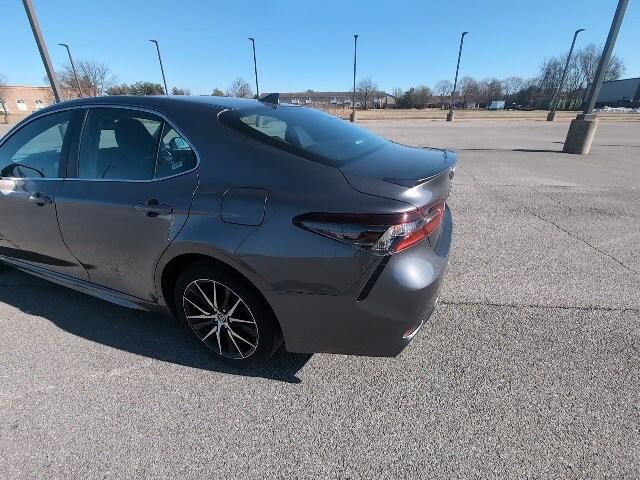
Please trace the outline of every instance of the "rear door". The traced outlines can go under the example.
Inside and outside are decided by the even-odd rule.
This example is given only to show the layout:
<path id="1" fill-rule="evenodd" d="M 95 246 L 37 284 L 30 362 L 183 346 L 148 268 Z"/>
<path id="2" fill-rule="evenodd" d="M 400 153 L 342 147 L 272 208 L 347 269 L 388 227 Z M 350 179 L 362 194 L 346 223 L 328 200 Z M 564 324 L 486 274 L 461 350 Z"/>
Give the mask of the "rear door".
<path id="1" fill-rule="evenodd" d="M 37 118 L 27 123 L 12 134 L 0 145 L 0 256 L 19 261 L 82 279 L 88 279 L 87 273 L 73 256 L 64 243 L 59 230 L 55 204 L 56 196 L 63 182 L 67 154 L 76 118 L 80 112 L 68 110 L 53 113 Z"/>
<path id="2" fill-rule="evenodd" d="M 196 154 L 182 134 L 156 113 L 126 108 L 95 107 L 89 109 L 84 120 L 83 132 L 77 148 L 70 159 L 70 177 L 58 192 L 57 199 L 60 227 L 66 243 L 88 272 L 91 282 L 150 301 L 156 301 L 154 281 L 155 267 L 159 258 L 180 230 L 186 221 L 197 184 Z"/>

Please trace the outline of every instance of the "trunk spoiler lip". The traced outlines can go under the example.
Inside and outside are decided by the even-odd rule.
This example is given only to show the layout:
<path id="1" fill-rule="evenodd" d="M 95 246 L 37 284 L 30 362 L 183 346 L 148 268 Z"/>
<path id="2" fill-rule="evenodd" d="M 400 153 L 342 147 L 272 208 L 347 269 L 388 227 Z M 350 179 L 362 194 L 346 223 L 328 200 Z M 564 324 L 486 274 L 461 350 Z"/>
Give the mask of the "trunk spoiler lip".
<path id="1" fill-rule="evenodd" d="M 409 188 L 413 188 L 438 178 L 443 175 L 448 174 L 451 178 L 454 167 L 457 163 L 457 157 L 453 151 L 438 148 L 428 147 L 416 147 L 418 148 L 442 151 L 445 160 L 449 160 L 447 166 L 439 172 L 429 176 L 417 179 L 413 178 L 383 178 L 384 181 L 401 186 Z"/>
<path id="2" fill-rule="evenodd" d="M 417 146 L 406 145 L 393 140 L 387 139 L 386 139 L 388 142 L 404 147 L 416 149 L 430 150 L 434 150 L 439 151 L 443 153 L 445 159 L 447 158 L 448 154 L 448 153 L 455 154 L 455 152 L 454 151 L 442 148 L 430 146 L 425 146 L 421 145 Z"/>

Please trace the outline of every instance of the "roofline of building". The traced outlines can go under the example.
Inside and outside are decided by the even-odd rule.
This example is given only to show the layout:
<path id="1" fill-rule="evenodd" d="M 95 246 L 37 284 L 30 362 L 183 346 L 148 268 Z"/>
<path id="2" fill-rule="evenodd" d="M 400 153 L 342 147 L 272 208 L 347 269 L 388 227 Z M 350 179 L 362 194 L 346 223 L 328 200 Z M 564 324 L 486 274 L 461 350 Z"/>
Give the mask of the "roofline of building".
<path id="1" fill-rule="evenodd" d="M 622 81 L 636 80 L 640 80 L 640 77 L 632 77 L 630 78 L 620 79 L 605 81 L 602 83 L 610 83 Z M 592 82 L 589 83 L 589 84 L 590 85 Z"/>

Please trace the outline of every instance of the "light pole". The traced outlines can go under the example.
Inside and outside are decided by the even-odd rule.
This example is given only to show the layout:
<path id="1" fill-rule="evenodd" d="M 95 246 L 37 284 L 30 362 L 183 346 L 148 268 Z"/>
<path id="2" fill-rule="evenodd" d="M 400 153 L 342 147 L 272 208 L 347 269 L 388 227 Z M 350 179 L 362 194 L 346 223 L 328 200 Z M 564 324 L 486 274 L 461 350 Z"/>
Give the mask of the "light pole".
<path id="1" fill-rule="evenodd" d="M 588 95 L 582 114 L 577 115 L 576 119 L 572 120 L 563 148 L 563 152 L 575 154 L 588 154 L 597 128 L 597 119 L 593 112 L 603 81 L 611 59 L 613 48 L 619 32 L 629 0 L 619 0 L 610 29 L 591 88 L 588 91 Z"/>
<path id="2" fill-rule="evenodd" d="M 351 123 L 356 121 L 356 105 L 355 101 L 356 95 L 356 73 L 357 51 L 357 44 L 358 34 L 354 34 L 354 51 L 353 74 L 353 80 L 352 103 L 352 111 L 350 119 Z"/>
<path id="3" fill-rule="evenodd" d="M 457 64 L 455 77 L 453 89 L 451 95 L 450 110 L 447 116 L 446 121 L 453 121 L 454 119 L 453 107 L 454 99 L 455 92 L 457 87 L 457 83 L 461 54 L 463 46 L 464 38 L 469 32 L 463 32 L 461 35 L 459 50 Z"/>
<path id="4" fill-rule="evenodd" d="M 61 43 L 57 45 L 59 45 L 65 47 L 67 51 L 69 59 L 71 65 L 75 80 L 79 93 L 80 97 L 83 97 L 83 93 L 81 87 L 77 73 L 72 57 L 69 46 L 67 44 Z"/>
<path id="5" fill-rule="evenodd" d="M 574 32 L 574 34 L 572 42 L 567 58 L 560 82 L 557 89 L 554 94 L 551 101 L 550 107 L 550 111 L 547 117 L 547 121 L 554 121 L 556 117 L 556 111 L 558 96 L 560 95 L 569 66 L 572 54 L 578 34 L 586 29 L 579 29 Z"/>
<path id="6" fill-rule="evenodd" d="M 31 0 L 23 0 L 23 4 L 33 33 L 48 77 L 52 90 L 54 98 L 56 103 L 61 101 L 61 92 L 54 69 L 53 67 L 40 29 L 38 20 Z"/>
<path id="7" fill-rule="evenodd" d="M 148 40 L 155 44 L 162 75 L 164 85 L 165 95 L 169 95 L 169 93 L 166 81 L 163 65 L 160 52 L 158 41 L 153 39 Z"/>
<path id="8" fill-rule="evenodd" d="M 257 64 L 256 57 L 255 42 L 255 38 L 251 37 L 247 38 L 252 42 L 253 51 L 254 69 L 256 88 L 256 98 L 259 99 L 259 87 L 258 83 Z"/>

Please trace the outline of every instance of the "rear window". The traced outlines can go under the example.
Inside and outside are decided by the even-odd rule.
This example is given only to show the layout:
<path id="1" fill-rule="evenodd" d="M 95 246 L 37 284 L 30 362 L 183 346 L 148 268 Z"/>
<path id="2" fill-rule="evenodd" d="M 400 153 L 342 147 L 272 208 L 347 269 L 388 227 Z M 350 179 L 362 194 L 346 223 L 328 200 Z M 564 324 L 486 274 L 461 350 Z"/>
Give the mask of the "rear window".
<path id="1" fill-rule="evenodd" d="M 382 147 L 387 140 L 334 116 L 315 110 L 303 107 L 284 106 L 274 107 L 262 106 L 253 108 L 224 111 L 219 118 L 226 125 L 265 143 L 306 158 L 337 167 L 343 166 L 350 161 L 372 152 Z"/>

